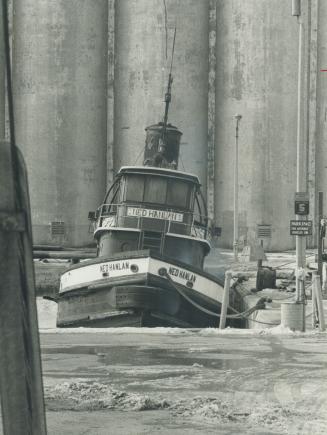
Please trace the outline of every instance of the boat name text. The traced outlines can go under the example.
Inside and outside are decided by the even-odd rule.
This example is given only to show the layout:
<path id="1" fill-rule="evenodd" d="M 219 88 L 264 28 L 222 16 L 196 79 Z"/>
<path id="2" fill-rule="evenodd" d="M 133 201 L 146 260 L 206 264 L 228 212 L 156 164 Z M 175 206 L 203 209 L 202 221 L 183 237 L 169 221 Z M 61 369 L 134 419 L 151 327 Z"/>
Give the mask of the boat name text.
<path id="1" fill-rule="evenodd" d="M 162 210 L 147 209 L 141 208 L 128 207 L 127 210 L 127 216 L 140 217 L 169 220 L 179 222 L 183 222 L 183 214 L 170 211 Z"/>
<path id="2" fill-rule="evenodd" d="M 180 269 L 173 267 L 169 267 L 168 273 L 173 276 L 181 278 L 187 281 L 193 282 L 193 284 L 196 280 L 196 275 L 193 274 L 193 273 Z"/>
<path id="3" fill-rule="evenodd" d="M 100 267 L 100 272 L 103 273 L 108 273 L 114 271 L 122 271 L 128 269 L 129 269 L 129 262 L 127 261 L 120 261 L 122 262 L 109 263 L 101 264 Z"/>

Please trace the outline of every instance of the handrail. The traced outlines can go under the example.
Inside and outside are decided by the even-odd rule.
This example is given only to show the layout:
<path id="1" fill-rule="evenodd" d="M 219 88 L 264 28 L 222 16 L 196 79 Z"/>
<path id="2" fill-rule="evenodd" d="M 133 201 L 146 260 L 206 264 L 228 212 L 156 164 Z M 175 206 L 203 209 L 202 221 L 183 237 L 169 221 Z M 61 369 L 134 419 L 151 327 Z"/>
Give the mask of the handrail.
<path id="1" fill-rule="evenodd" d="M 174 223 L 189 229 L 187 236 L 189 237 L 198 238 L 209 241 L 211 240 L 211 234 L 209 229 L 210 225 L 208 225 L 210 220 L 207 216 L 196 213 L 175 209 L 168 207 L 157 208 L 149 206 L 148 207 L 143 204 L 118 204 L 112 203 L 108 204 L 104 203 L 97 210 L 97 219 L 94 226 L 94 231 L 96 231 L 100 228 L 110 228 L 121 227 L 118 220 L 132 217 L 137 218 L 137 225 L 133 228 L 140 229 L 144 217 L 140 214 L 133 216 L 127 214 L 127 208 L 154 210 L 159 211 L 178 214 L 183 214 L 184 217 L 191 217 L 191 223 L 176 221 L 170 218 L 157 218 L 165 221 L 163 233 L 182 234 L 173 230 L 173 225 Z M 112 219 L 107 222 L 105 227 L 102 225 L 104 219 Z M 121 214 L 121 210 L 123 210 L 123 214 Z"/>

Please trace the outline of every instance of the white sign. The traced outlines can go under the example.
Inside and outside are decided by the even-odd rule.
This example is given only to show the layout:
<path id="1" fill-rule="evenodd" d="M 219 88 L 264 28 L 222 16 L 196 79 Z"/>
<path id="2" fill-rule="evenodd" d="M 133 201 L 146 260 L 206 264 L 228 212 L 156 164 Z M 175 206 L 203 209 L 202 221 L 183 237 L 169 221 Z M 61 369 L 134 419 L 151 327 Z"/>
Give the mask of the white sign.
<path id="1" fill-rule="evenodd" d="M 162 210 L 157 210 L 141 208 L 129 207 L 127 209 L 127 216 L 140 217 L 150 218 L 157 219 L 164 219 L 179 222 L 183 222 L 183 214 L 170 211 Z"/>

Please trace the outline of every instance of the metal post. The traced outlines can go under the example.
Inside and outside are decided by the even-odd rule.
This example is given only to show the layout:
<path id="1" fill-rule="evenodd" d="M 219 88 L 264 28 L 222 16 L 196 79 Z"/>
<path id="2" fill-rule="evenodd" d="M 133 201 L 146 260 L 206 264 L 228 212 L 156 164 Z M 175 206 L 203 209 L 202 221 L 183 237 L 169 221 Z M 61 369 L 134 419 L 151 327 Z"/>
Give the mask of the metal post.
<path id="1" fill-rule="evenodd" d="M 226 271 L 225 275 L 224 290 L 222 303 L 221 308 L 220 318 L 219 329 L 224 329 L 225 327 L 226 322 L 227 310 L 229 303 L 230 282 L 231 280 L 232 274 L 230 271 Z"/>
<path id="2" fill-rule="evenodd" d="M 321 287 L 320 278 L 318 275 L 314 275 L 316 276 L 313 276 L 313 281 L 314 285 L 313 286 L 313 290 L 315 291 L 315 295 L 317 303 L 319 320 L 319 330 L 322 332 L 326 330 L 325 323 L 324 314 L 323 303 Z"/>
<path id="3" fill-rule="evenodd" d="M 324 295 L 326 295 L 327 285 L 327 264 L 324 262 L 323 261 L 322 268 L 322 275 L 323 279 L 322 286 L 322 291 Z"/>
<path id="4" fill-rule="evenodd" d="M 322 237 L 321 233 L 322 229 L 321 221 L 323 217 L 323 192 L 318 192 L 318 225 L 317 246 L 317 250 L 318 274 L 320 278 L 321 283 L 322 281 Z"/>
<path id="5" fill-rule="evenodd" d="M 302 138 L 302 113 L 303 109 L 302 92 L 303 70 L 303 23 L 301 17 L 301 0 L 292 0 L 292 15 L 297 17 L 299 28 L 298 60 L 298 78 L 297 101 L 297 168 L 296 191 L 299 192 L 305 192 L 307 189 L 306 174 L 306 151 L 305 142 Z M 304 280 L 300 278 L 300 270 L 305 268 L 306 236 L 296 236 L 296 267 L 298 272 L 296 276 L 296 301 L 304 305 L 305 301 L 305 289 Z M 295 219 L 300 220 L 304 217 L 297 215 Z M 305 322 L 305 315 L 303 318 L 303 322 Z M 305 327 L 303 324 L 303 331 Z"/>
<path id="6" fill-rule="evenodd" d="M 234 260 L 238 262 L 238 237 L 239 239 L 238 232 L 238 148 L 239 128 L 239 124 L 242 116 L 238 114 L 234 116 L 236 120 L 235 139 L 235 146 L 234 169 L 234 228 L 233 232 L 234 236 L 233 245 Z"/>
<path id="7" fill-rule="evenodd" d="M 315 277 L 317 276 L 317 271 L 313 271 L 312 274 L 312 283 L 311 285 L 312 289 L 311 294 L 312 292 L 312 329 L 315 330 L 318 322 L 318 308 L 317 304 L 316 291 L 315 287 L 316 285 L 316 281 Z"/>
<path id="8" fill-rule="evenodd" d="M 262 269 L 262 264 L 263 260 L 261 259 L 260 258 L 257 262 L 257 265 L 258 271 L 261 267 Z M 263 239 L 260 240 L 260 245 L 262 249 L 263 252 Z"/>
<path id="9" fill-rule="evenodd" d="M 303 163 L 306 157 L 304 153 L 305 150 L 303 146 L 301 134 L 302 120 L 302 56 L 303 24 L 299 15 L 298 18 L 299 30 L 298 77 L 298 92 L 297 99 L 298 97 L 297 112 L 297 177 L 296 186 L 297 192 L 302 192 L 306 191 L 306 175 Z M 304 268 L 305 266 L 305 259 L 306 239 L 302 236 L 296 236 L 296 261 L 297 269 Z M 304 292 L 303 281 L 297 278 L 296 283 L 297 300 L 301 302 L 304 301 Z M 303 219 L 303 217 L 297 215 L 295 219 L 299 220 Z"/>

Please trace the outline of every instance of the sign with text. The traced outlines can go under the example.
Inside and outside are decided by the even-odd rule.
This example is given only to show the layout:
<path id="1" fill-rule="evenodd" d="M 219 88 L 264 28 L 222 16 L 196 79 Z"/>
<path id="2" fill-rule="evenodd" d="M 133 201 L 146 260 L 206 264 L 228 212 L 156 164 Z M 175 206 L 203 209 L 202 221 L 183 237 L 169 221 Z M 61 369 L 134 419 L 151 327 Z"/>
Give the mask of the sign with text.
<path id="1" fill-rule="evenodd" d="M 312 235 L 312 226 L 313 224 L 311 220 L 291 220 L 290 223 L 290 235 L 301 236 L 307 236 Z"/>
<path id="2" fill-rule="evenodd" d="M 296 192 L 295 195 L 294 211 L 296 215 L 308 215 L 309 213 L 309 196 L 307 192 Z"/>
<path id="3" fill-rule="evenodd" d="M 158 219 L 164 219 L 173 221 L 178 222 L 183 222 L 183 217 L 184 217 L 183 213 L 180 213 L 171 211 L 161 210 L 157 210 L 141 208 L 128 207 L 127 210 L 127 216 Z"/>

